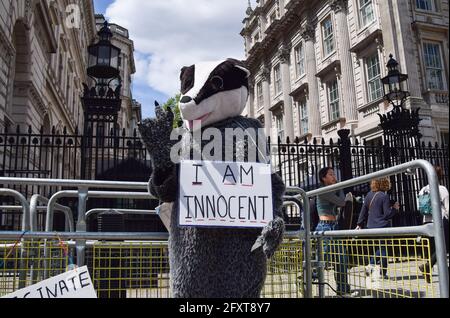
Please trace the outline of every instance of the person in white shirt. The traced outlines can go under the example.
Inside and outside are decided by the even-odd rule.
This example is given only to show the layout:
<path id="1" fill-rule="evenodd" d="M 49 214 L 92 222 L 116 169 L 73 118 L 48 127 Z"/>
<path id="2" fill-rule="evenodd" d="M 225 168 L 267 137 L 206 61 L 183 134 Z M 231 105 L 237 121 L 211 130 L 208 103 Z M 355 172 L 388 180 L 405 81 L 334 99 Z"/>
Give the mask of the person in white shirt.
<path id="1" fill-rule="evenodd" d="M 443 221 L 445 236 L 446 249 L 448 254 L 449 228 L 449 192 L 446 187 L 441 185 L 439 188 L 440 199 L 441 205 L 441 213 Z M 427 264 L 424 264 L 418 267 L 423 274 L 427 283 L 432 283 L 432 270 L 437 261 L 434 240 L 434 238 L 431 242 L 430 250 L 432 254 L 431 257 L 431 265 Z M 442 184 L 443 173 L 443 169 L 439 166 L 434 166 L 439 180 Z M 425 215 L 423 221 L 424 224 L 433 223 L 433 215 Z M 425 194 L 430 192 L 430 185 L 428 185 L 419 192 L 419 197 Z"/>

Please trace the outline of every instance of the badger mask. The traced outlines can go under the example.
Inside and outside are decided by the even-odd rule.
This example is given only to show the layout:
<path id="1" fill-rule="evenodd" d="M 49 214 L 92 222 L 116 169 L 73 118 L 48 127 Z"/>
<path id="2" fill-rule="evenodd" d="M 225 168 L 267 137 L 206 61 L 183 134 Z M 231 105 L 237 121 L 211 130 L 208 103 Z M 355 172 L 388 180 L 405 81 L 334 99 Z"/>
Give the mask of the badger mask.
<path id="1" fill-rule="evenodd" d="M 212 62 L 204 62 L 193 65 L 189 67 L 184 67 L 181 71 L 181 95 L 179 107 L 181 115 L 187 129 L 194 130 L 194 122 L 197 122 L 195 129 L 208 126 L 226 119 L 235 117 L 240 115 L 245 108 L 248 98 L 248 77 L 251 75 L 242 62 L 232 59 L 227 59 L 226 61 Z M 197 126 L 200 121 L 202 126 Z"/>

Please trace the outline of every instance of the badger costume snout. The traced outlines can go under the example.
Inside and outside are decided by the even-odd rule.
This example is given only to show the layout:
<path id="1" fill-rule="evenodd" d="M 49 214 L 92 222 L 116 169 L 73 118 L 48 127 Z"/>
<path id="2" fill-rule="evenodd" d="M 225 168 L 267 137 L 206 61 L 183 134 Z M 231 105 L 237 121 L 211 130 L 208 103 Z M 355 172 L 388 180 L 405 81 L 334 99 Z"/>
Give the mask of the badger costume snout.
<path id="1" fill-rule="evenodd" d="M 177 298 L 259 298 L 265 281 L 267 268 L 267 258 L 271 258 L 282 241 L 284 230 L 284 222 L 281 217 L 285 186 L 278 175 L 272 174 L 272 189 L 274 220 L 264 229 L 202 228 L 178 227 L 178 186 L 178 166 L 169 160 L 172 143 L 170 137 L 173 118 L 173 114 L 157 109 L 157 119 L 146 119 L 140 127 L 140 131 L 151 156 L 153 169 L 149 184 L 150 193 L 164 202 L 172 203 L 172 208 L 169 243 L 170 277 L 172 295 Z M 182 139 L 191 140 L 195 121 L 201 124 L 198 129 L 215 128 L 224 136 L 226 129 L 253 129 L 261 134 L 262 126 L 259 121 L 241 116 L 248 97 L 248 78 L 250 74 L 242 62 L 232 59 L 224 61 L 200 63 L 181 69 L 181 88 L 180 111 L 187 129 Z M 248 153 L 248 140 L 238 140 L 229 148 L 224 142 L 222 152 L 224 162 L 226 153 L 244 154 Z M 262 248 L 251 251 L 257 240 Z M 202 147 L 207 145 L 208 141 L 202 141 Z"/>

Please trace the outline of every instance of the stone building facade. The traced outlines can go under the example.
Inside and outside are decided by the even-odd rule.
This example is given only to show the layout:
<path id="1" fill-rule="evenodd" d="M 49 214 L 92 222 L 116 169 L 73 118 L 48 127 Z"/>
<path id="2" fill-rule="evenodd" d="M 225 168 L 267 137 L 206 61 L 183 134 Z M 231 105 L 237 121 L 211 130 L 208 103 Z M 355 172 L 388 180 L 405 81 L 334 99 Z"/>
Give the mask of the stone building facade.
<path id="1" fill-rule="evenodd" d="M 421 108 L 421 131 L 424 141 L 448 142 L 449 124 L 448 82 L 449 77 L 448 22 L 449 16 L 447 0 L 258 0 L 256 8 L 248 8 L 241 35 L 245 38 L 246 60 L 252 73 L 247 115 L 261 120 L 266 125 L 266 132 L 274 138 L 299 137 L 303 138 L 323 137 L 327 140 L 338 138 L 337 131 L 341 129 L 350 129 L 352 135 L 368 140 L 377 140 L 381 135 L 379 114 L 385 114 L 393 108 L 384 102 L 381 79 L 387 75 L 386 63 L 392 53 L 400 65 L 400 71 L 409 75 L 409 89 L 411 96 L 404 107 L 411 109 Z"/>
<path id="2" fill-rule="evenodd" d="M 5 126 L 13 128 L 19 125 L 22 132 L 26 132 L 25 127 L 31 126 L 34 133 L 44 126 L 44 132 L 49 133 L 52 127 L 56 126 L 56 132 L 61 132 L 65 126 L 68 134 L 73 134 L 77 126 L 83 132 L 84 118 L 81 97 L 83 93 L 83 84 L 89 81 L 87 74 L 88 46 L 96 41 L 99 20 L 104 17 L 94 15 L 93 0 L 60 0 L 56 1 L 38 0 L 20 0 L 14 1 L 0 0 L 0 130 L 4 130 Z M 114 36 L 114 44 L 122 49 L 122 57 L 121 74 L 123 81 L 122 95 L 123 101 L 119 124 L 120 128 L 126 128 L 130 132 L 133 119 L 140 116 L 131 95 L 131 76 L 135 71 L 133 52 L 135 47 L 129 38 L 127 30 L 116 25 L 111 25 Z"/>

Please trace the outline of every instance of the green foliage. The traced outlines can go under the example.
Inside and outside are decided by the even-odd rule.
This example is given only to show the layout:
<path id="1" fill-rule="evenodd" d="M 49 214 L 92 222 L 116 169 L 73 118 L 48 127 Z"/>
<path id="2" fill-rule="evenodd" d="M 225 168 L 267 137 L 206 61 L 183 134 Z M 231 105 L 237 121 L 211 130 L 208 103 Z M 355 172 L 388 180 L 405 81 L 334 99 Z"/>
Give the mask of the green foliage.
<path id="1" fill-rule="evenodd" d="M 174 114 L 174 128 L 182 127 L 183 123 L 180 112 L 179 107 L 179 103 L 181 96 L 181 94 L 177 94 L 176 96 L 171 98 L 162 106 L 164 110 L 168 110 L 170 108 Z"/>

